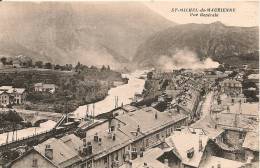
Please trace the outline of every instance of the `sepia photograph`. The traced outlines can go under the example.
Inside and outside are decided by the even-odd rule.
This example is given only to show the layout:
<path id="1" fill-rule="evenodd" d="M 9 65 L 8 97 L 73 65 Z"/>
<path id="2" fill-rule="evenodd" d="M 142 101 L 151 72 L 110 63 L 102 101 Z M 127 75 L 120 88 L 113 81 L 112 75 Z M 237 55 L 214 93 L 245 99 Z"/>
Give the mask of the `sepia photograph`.
<path id="1" fill-rule="evenodd" d="M 138 1 L 35 1 L 0 1 L 0 168 L 259 168 L 259 8 L 259 1 L 230 1 L 226 0 L 216 1 Z"/>

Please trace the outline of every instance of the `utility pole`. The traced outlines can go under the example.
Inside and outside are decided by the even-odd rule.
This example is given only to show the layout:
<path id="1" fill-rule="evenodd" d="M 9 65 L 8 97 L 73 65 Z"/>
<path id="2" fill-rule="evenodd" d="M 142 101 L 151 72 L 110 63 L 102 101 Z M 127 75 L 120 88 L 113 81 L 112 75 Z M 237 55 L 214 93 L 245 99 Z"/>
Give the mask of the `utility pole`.
<path id="1" fill-rule="evenodd" d="M 93 103 L 93 114 L 92 119 L 93 117 L 93 122 L 94 124 L 95 111 L 95 103 Z"/>
<path id="2" fill-rule="evenodd" d="M 9 139 L 9 132 L 7 132 L 6 145 L 8 143 Z"/>

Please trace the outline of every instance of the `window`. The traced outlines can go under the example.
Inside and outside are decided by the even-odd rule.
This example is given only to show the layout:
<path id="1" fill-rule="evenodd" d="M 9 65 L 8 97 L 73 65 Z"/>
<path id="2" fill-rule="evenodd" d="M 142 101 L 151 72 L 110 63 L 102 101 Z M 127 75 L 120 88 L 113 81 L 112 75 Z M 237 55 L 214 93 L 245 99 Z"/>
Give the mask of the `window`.
<path id="1" fill-rule="evenodd" d="M 92 163 L 93 162 L 89 161 L 87 163 L 87 168 L 92 168 Z"/>
<path id="2" fill-rule="evenodd" d="M 33 159 L 32 166 L 33 167 L 38 167 L 38 160 L 37 159 Z"/>
<path id="3" fill-rule="evenodd" d="M 107 162 L 107 157 L 104 157 L 104 164 L 108 163 Z"/>
<path id="4" fill-rule="evenodd" d="M 159 134 L 156 134 L 156 139 L 159 140 L 160 138 Z"/>
<path id="5" fill-rule="evenodd" d="M 80 168 L 86 168 L 86 163 L 82 163 L 80 166 Z"/>
<path id="6" fill-rule="evenodd" d="M 146 139 L 146 147 L 149 147 L 149 139 Z"/>

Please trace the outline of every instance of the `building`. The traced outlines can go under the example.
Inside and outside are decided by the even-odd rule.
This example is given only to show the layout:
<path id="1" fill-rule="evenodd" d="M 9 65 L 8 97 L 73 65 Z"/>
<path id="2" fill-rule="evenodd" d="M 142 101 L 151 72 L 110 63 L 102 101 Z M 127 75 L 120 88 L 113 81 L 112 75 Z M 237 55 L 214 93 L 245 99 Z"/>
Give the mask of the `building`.
<path id="1" fill-rule="evenodd" d="M 222 92 L 232 96 L 240 95 L 242 92 L 242 86 L 241 82 L 238 81 L 233 79 L 225 79 L 225 80 L 221 82 L 221 86 Z"/>
<path id="2" fill-rule="evenodd" d="M 162 156 L 164 152 L 161 148 L 157 147 L 155 148 L 153 148 L 143 153 L 143 156 L 141 156 L 133 160 L 130 160 L 123 165 L 119 167 L 122 168 L 155 168 L 169 168 L 169 166 L 167 164 L 167 160 L 163 160 L 165 161 L 163 163 L 158 160 L 160 156 Z"/>
<path id="3" fill-rule="evenodd" d="M 191 122 L 195 121 L 199 116 L 200 115 L 197 110 L 198 107 L 200 102 L 201 97 L 199 92 L 197 90 L 189 89 L 190 90 L 185 90 L 180 93 L 172 100 L 171 104 L 171 108 L 175 110 L 180 113 L 184 114 L 188 116 L 188 120 Z"/>
<path id="4" fill-rule="evenodd" d="M 248 77 L 248 81 L 252 82 L 256 84 L 257 88 L 259 88 L 259 74 L 250 74 Z"/>
<path id="5" fill-rule="evenodd" d="M 255 162 L 259 162 L 259 129 L 257 129 L 254 131 L 247 132 L 243 143 L 242 146 L 245 151 L 245 160 L 249 163 Z"/>
<path id="6" fill-rule="evenodd" d="M 10 103 L 9 98 L 9 94 L 5 91 L 0 91 L 0 105 L 2 106 L 6 106 Z"/>
<path id="7" fill-rule="evenodd" d="M 14 88 L 11 86 L 1 86 L 0 89 L 0 105 L 2 106 L 6 106 L 10 104 L 14 104 L 18 105 L 19 104 L 23 104 L 25 102 L 26 98 L 26 92 L 24 88 Z"/>
<path id="8" fill-rule="evenodd" d="M 66 167 L 80 165 L 81 159 L 78 154 L 79 147 L 77 151 L 72 144 L 75 144 L 83 146 L 83 143 L 79 138 L 75 137 L 74 138 L 72 136 L 68 137 L 67 136 L 62 139 L 58 139 L 52 138 L 34 147 L 30 150 L 10 163 L 7 167 L 18 168 L 24 167 L 29 168 L 56 168 L 60 167 L 64 168 Z M 68 142 L 71 137 L 73 138 L 70 142 Z"/>
<path id="9" fill-rule="evenodd" d="M 164 153 L 159 159 L 160 161 L 167 160 L 168 166 L 171 168 L 201 168 L 226 167 L 230 165 L 235 168 L 241 168 L 244 164 L 244 163 L 237 161 L 230 160 L 222 157 L 219 149 L 218 146 L 205 135 L 201 134 L 198 132 L 192 132 L 188 129 L 184 129 L 180 131 L 175 131 L 171 136 L 165 139 L 165 143 L 163 149 Z"/>
<path id="10" fill-rule="evenodd" d="M 105 130 L 97 132 L 93 135 L 86 135 L 86 137 L 80 140 L 79 138 L 72 135 L 65 136 L 60 139 L 50 139 L 38 145 L 32 150 L 34 154 L 37 153 L 38 162 L 38 168 L 40 164 L 49 164 L 50 159 L 45 156 L 45 149 L 52 149 L 53 154 L 51 158 L 52 167 L 88 167 L 111 168 L 118 167 L 126 163 L 127 161 L 136 159 L 138 157 L 143 155 L 143 152 L 159 145 L 163 143 L 164 139 L 170 136 L 172 132 L 181 126 L 186 124 L 187 116 L 180 114 L 174 114 L 166 112 L 160 112 L 150 107 L 127 112 L 117 116 L 110 120 L 109 127 Z M 32 157 L 32 152 L 25 153 L 25 154 L 10 164 L 10 167 L 31 167 L 35 166 Z M 67 155 L 66 151 L 71 151 Z"/>
<path id="11" fill-rule="evenodd" d="M 49 84 L 39 83 L 35 83 L 34 86 L 34 91 L 37 92 L 45 92 L 54 93 L 57 88 L 58 87 L 54 84 Z"/>

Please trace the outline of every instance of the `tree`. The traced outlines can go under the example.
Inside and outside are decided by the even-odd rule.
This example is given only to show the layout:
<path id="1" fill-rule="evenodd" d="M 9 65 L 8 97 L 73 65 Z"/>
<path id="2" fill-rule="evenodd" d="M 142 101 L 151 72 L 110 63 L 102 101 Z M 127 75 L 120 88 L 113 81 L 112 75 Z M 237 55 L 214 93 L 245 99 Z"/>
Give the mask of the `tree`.
<path id="1" fill-rule="evenodd" d="M 151 80 L 153 76 L 153 72 L 148 72 L 147 75 L 147 79 L 150 80 Z"/>
<path id="2" fill-rule="evenodd" d="M 57 63 L 54 67 L 55 70 L 57 70 L 61 69 L 61 66 L 58 64 Z"/>
<path id="3" fill-rule="evenodd" d="M 36 61 L 35 64 L 35 66 L 39 67 L 37 68 L 42 68 L 43 66 L 43 62 L 41 61 Z"/>
<path id="4" fill-rule="evenodd" d="M 48 63 L 45 63 L 45 68 L 48 69 L 52 69 L 52 65 L 49 61 Z"/>
<path id="5" fill-rule="evenodd" d="M 105 65 L 103 65 L 101 69 L 101 71 L 105 71 L 106 69 Z"/>
<path id="6" fill-rule="evenodd" d="M 6 65 L 6 61 L 7 61 L 6 57 L 2 57 L 1 60 L 1 62 L 4 64 L 2 65 Z"/>
<path id="7" fill-rule="evenodd" d="M 81 67 L 81 65 L 79 61 L 75 67 L 76 73 Z"/>

